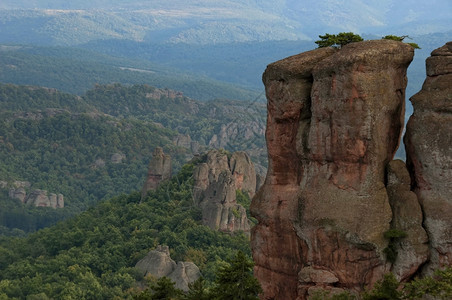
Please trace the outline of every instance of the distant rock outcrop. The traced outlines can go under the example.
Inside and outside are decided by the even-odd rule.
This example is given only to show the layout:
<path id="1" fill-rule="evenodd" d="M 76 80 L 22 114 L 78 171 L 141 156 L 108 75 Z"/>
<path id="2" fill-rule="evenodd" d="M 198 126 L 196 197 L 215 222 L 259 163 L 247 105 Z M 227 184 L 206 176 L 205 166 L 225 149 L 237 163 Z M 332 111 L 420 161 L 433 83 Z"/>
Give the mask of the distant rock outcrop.
<path id="1" fill-rule="evenodd" d="M 415 95 L 410 99 L 415 109 L 407 124 L 406 134 L 404 139 L 407 157 L 407 165 L 412 177 L 412 183 L 413 191 L 417 194 L 423 210 L 423 222 L 428 234 L 431 253 L 430 260 L 423 270 L 427 273 L 444 266 L 452 266 L 452 121 L 452 41 L 442 47 L 433 51 L 431 56 L 426 60 L 427 77 L 420 92 Z"/>
<path id="2" fill-rule="evenodd" d="M 197 280 L 201 275 L 198 267 L 192 262 L 176 262 L 171 259 L 168 246 L 163 246 L 159 245 L 156 249 L 149 252 L 144 258 L 137 262 L 136 267 L 141 271 L 143 275 L 151 275 L 157 278 L 160 278 L 166 276 L 175 282 L 175 287 L 184 291 L 188 291 L 188 284 Z"/>
<path id="3" fill-rule="evenodd" d="M 193 141 L 190 136 L 191 135 L 185 134 L 187 135 L 177 135 L 174 139 L 173 141 L 176 146 L 185 148 L 190 149 L 191 152 L 195 154 L 199 154 L 198 153 L 202 147 L 201 146 L 198 141 Z"/>
<path id="4" fill-rule="evenodd" d="M 382 251 L 389 245 L 383 234 L 390 229 L 393 214 L 387 189 L 397 190 L 399 186 L 395 179 L 386 187 L 386 167 L 393 157 L 399 144 L 404 121 L 406 70 L 413 57 L 414 49 L 405 43 L 386 40 L 349 43 L 341 49 L 323 48 L 293 56 L 269 65 L 263 76 L 268 102 L 268 112 L 266 138 L 269 156 L 269 167 L 265 183 L 253 199 L 251 210 L 259 223 L 252 229 L 252 246 L 256 275 L 263 287 L 263 299 L 307 299 L 315 290 L 322 289 L 334 291 L 347 290 L 358 291 L 373 284 L 392 268 L 397 269 L 400 278 L 407 278 L 420 267 L 425 259 L 425 235 L 420 227 L 419 210 L 408 194 L 405 200 L 415 210 L 408 212 L 393 202 L 395 208 L 404 211 L 405 215 L 392 221 L 408 232 L 416 232 L 420 234 L 413 248 L 405 250 L 416 258 L 409 262 L 401 261 L 392 267 Z M 411 223 L 405 219 L 411 213 L 417 217 Z"/>
<path id="5" fill-rule="evenodd" d="M 141 192 L 141 198 L 145 197 L 148 191 L 156 189 L 159 185 L 161 181 L 169 179 L 171 176 L 171 156 L 164 154 L 162 147 L 155 147 L 152 157 L 149 164 L 147 177 Z"/>
<path id="6" fill-rule="evenodd" d="M 203 223 L 213 229 L 228 232 L 240 230 L 247 232 L 250 230 L 250 225 L 247 217 L 245 208 L 236 202 L 236 191 L 240 190 L 247 193 L 252 196 L 255 192 L 256 186 L 256 176 L 253 164 L 247 154 L 243 152 L 235 152 L 229 158 L 226 152 L 219 150 L 211 150 L 205 156 L 195 169 L 193 174 L 194 180 L 194 190 L 193 192 L 195 203 L 201 207 L 203 219 Z"/>
<path id="7" fill-rule="evenodd" d="M 26 189 L 21 186 L 17 188 L 11 188 L 9 191 L 9 197 L 13 199 L 19 199 L 22 203 L 38 207 L 42 207 L 63 208 L 64 206 L 64 196 L 61 194 L 48 193 L 46 190 L 42 190 L 38 189 L 33 190 L 27 194 Z"/>
<path id="8" fill-rule="evenodd" d="M 121 153 L 114 153 L 111 157 L 110 159 L 112 163 L 117 164 L 123 162 L 123 159 L 124 161 L 126 157 L 125 154 Z"/>

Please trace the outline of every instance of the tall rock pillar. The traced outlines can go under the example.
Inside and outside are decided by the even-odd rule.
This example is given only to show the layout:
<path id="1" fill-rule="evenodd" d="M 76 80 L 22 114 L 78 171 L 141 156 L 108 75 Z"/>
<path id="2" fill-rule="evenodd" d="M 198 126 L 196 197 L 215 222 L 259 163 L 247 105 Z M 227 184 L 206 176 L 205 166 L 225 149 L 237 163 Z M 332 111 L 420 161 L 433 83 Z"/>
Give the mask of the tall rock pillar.
<path id="1" fill-rule="evenodd" d="M 255 272 L 264 289 L 263 299 L 305 299 L 317 289 L 336 289 L 359 290 L 379 279 L 391 267 L 385 261 L 383 251 L 387 244 L 382 234 L 389 229 L 392 216 L 385 184 L 385 167 L 392 159 L 398 146 L 403 126 L 405 88 L 407 83 L 406 70 L 413 57 L 414 52 L 411 46 L 395 41 L 381 40 L 348 44 L 339 50 L 328 48 L 318 49 L 287 58 L 269 65 L 263 76 L 268 102 L 268 114 L 266 135 L 269 157 L 269 167 L 265 183 L 253 199 L 251 210 L 259 222 L 252 232 L 253 257 L 256 263 Z"/>
<path id="2" fill-rule="evenodd" d="M 155 190 L 159 185 L 161 181 L 169 179 L 171 176 L 171 156 L 164 154 L 162 147 L 155 147 L 152 157 L 149 164 L 147 177 L 145 182 L 141 191 L 141 196 L 142 200 L 146 195 L 149 190 Z"/>
<path id="3" fill-rule="evenodd" d="M 427 77 L 420 92 L 415 95 L 410 99 L 415 109 L 407 124 L 406 134 L 404 138 L 407 156 L 407 165 L 412 176 L 412 189 L 417 194 L 424 213 L 424 226 L 429 237 L 431 257 L 424 270 L 428 273 L 435 269 L 452 265 L 452 120 L 452 41 L 442 47 L 433 51 L 431 56 L 426 60 Z"/>

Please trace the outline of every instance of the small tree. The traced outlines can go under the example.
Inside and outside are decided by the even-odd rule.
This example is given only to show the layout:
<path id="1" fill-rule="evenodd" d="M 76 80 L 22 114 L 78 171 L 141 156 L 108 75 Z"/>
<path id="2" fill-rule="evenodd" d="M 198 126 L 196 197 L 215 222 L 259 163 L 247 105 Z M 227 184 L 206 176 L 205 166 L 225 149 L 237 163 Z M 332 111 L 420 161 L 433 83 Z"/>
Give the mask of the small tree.
<path id="1" fill-rule="evenodd" d="M 365 300 L 386 300 L 384 299 L 393 300 L 397 300 L 402 299 L 402 293 L 398 289 L 399 283 L 394 274 L 391 273 L 384 275 L 384 278 L 376 283 L 373 289 L 369 292 L 364 293 L 362 299 Z"/>
<path id="2" fill-rule="evenodd" d="M 165 300 L 178 299 L 182 295 L 182 291 L 176 288 L 175 287 L 175 283 L 170 279 L 166 277 L 160 277 L 155 283 L 151 284 L 150 290 L 149 288 L 134 297 L 135 300 Z"/>
<path id="3" fill-rule="evenodd" d="M 212 299 L 225 300 L 259 300 L 258 295 L 262 290 L 259 283 L 255 277 L 253 277 L 252 270 L 254 264 L 251 260 L 247 258 L 243 252 L 239 251 L 237 254 L 228 265 L 219 269 L 213 290 L 212 291 Z"/>
<path id="4" fill-rule="evenodd" d="M 383 39 L 385 39 L 399 41 L 401 42 L 406 38 L 410 39 L 411 38 L 407 35 L 402 36 L 388 35 L 387 35 L 382 38 Z M 417 43 L 406 43 L 411 46 L 415 49 L 421 49 Z"/>
<path id="5" fill-rule="evenodd" d="M 433 276 L 430 276 L 419 279 L 419 278 L 412 281 L 406 284 L 404 288 L 404 299 L 420 299 L 427 295 L 432 297 L 436 299 L 452 299 L 452 266 L 442 270 L 436 270 Z"/>
<path id="6" fill-rule="evenodd" d="M 354 42 L 364 41 L 362 37 L 352 32 L 343 32 L 336 35 L 329 34 L 327 33 L 324 35 L 319 35 L 320 38 L 321 39 L 315 42 L 318 46 L 318 48 L 327 47 L 340 48 L 345 45 Z"/>
<path id="7" fill-rule="evenodd" d="M 200 277 L 194 282 L 189 284 L 189 291 L 181 298 L 184 300 L 210 300 L 211 298 L 205 286 L 204 278 Z"/>

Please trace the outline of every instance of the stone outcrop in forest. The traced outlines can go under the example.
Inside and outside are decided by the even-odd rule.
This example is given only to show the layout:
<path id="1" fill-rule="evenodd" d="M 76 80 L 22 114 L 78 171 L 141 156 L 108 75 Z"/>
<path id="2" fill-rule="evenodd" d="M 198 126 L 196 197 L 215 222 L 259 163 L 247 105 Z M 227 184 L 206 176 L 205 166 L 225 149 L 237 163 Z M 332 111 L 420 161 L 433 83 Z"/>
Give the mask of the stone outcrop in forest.
<path id="1" fill-rule="evenodd" d="M 413 105 L 414 111 L 407 124 L 406 134 L 404 138 L 407 156 L 407 165 L 411 173 L 413 190 L 417 195 L 423 210 L 424 223 L 429 239 L 430 259 L 423 271 L 428 274 L 433 270 L 446 266 L 452 266 L 452 120 L 452 42 L 448 42 L 446 45 L 433 51 L 431 56 L 426 61 L 427 77 L 420 92 L 415 95 L 410 99 Z"/>
<path id="2" fill-rule="evenodd" d="M 31 183 L 27 181 L 15 181 L 10 184 L 5 181 L 0 181 L 0 188 L 4 189 L 10 186 L 8 194 L 9 198 L 18 200 L 23 203 L 27 205 L 39 207 L 64 208 L 64 196 L 61 194 L 49 193 L 45 190 L 35 189 L 30 189 Z"/>
<path id="3" fill-rule="evenodd" d="M 404 124 L 406 72 L 415 52 L 412 47 L 398 41 L 376 40 L 349 44 L 340 49 L 322 48 L 292 56 L 269 65 L 263 75 L 268 103 L 267 129 L 266 135 L 269 158 L 269 167 L 265 182 L 252 201 L 251 212 L 259 221 L 252 231 L 252 246 L 256 275 L 263 287 L 262 299 L 306 299 L 319 288 L 336 292 L 346 290 L 356 292 L 372 285 L 392 270 L 401 281 L 411 279 L 429 259 L 429 247 L 439 254 L 432 254 L 431 263 L 438 265 L 450 265 L 450 261 L 442 261 L 441 255 L 447 252 L 450 260 L 451 214 L 451 120 L 450 63 L 438 64 L 450 58 L 450 45 L 435 52 L 426 67 L 430 74 L 422 91 L 412 99 L 416 110 L 407 130 L 408 167 L 414 180 L 414 191 L 409 173 L 402 161 L 391 162 L 399 145 Z M 391 230 L 406 233 L 406 238 L 390 239 L 384 235 Z M 434 102 L 424 89 L 438 96 L 438 101 Z M 398 249 L 398 256 L 390 256 L 390 250 Z M 426 223 L 427 233 L 423 226 L 423 217 Z"/>
<path id="4" fill-rule="evenodd" d="M 249 232 L 250 226 L 245 208 L 237 202 L 237 190 L 245 192 L 252 197 L 256 191 L 256 175 L 254 166 L 249 157 L 245 152 L 237 152 L 230 154 L 221 150 L 211 150 L 201 158 L 201 162 L 196 167 L 193 174 L 194 182 L 193 195 L 195 204 L 201 208 L 202 213 L 203 223 L 213 229 L 226 232 L 241 231 Z"/>
<path id="5" fill-rule="evenodd" d="M 147 177 L 145 182 L 141 191 L 141 198 L 143 199 L 150 190 L 155 190 L 163 180 L 168 180 L 171 176 L 171 159 L 170 155 L 166 155 L 161 147 L 155 147 L 152 157 L 149 164 Z"/>
<path id="6" fill-rule="evenodd" d="M 144 258 L 137 262 L 135 267 L 141 271 L 143 276 L 150 275 L 159 278 L 166 276 L 174 282 L 176 288 L 185 291 L 189 291 L 189 284 L 195 282 L 201 275 L 198 267 L 192 262 L 184 262 L 180 261 L 176 263 L 170 256 L 170 254 L 168 246 L 163 246 L 159 245 L 155 250 L 151 250 Z"/>

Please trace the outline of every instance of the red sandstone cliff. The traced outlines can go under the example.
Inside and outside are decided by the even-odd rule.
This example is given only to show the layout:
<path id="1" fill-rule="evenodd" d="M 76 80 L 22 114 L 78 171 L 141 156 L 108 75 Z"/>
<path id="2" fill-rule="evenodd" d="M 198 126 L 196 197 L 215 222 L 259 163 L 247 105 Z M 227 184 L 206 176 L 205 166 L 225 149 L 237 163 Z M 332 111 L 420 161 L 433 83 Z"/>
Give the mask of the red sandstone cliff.
<path id="1" fill-rule="evenodd" d="M 405 105 L 406 70 L 413 57 L 413 48 L 401 42 L 381 40 L 348 44 L 340 50 L 322 48 L 293 56 L 269 65 L 263 76 L 268 102 L 268 112 L 266 136 L 269 156 L 269 170 L 264 184 L 253 200 L 251 210 L 260 223 L 252 229 L 252 246 L 255 263 L 255 274 L 263 286 L 263 299 L 305 299 L 317 289 L 359 291 L 381 278 L 383 274 L 393 269 L 401 280 L 410 277 L 426 259 L 425 233 L 418 218 L 412 224 L 401 219 L 394 221 L 391 206 L 398 208 L 400 203 L 387 196 L 408 192 L 406 203 L 413 203 L 402 172 L 394 171 L 390 187 L 386 185 L 386 167 L 393 157 L 400 141 Z M 415 258 L 408 262 L 400 261 L 398 266 L 388 263 L 383 252 L 388 243 L 382 234 L 391 227 L 391 221 L 409 231 L 421 232 L 415 248 L 409 253 Z M 413 204 L 415 217 L 421 215 L 420 207 Z"/>

